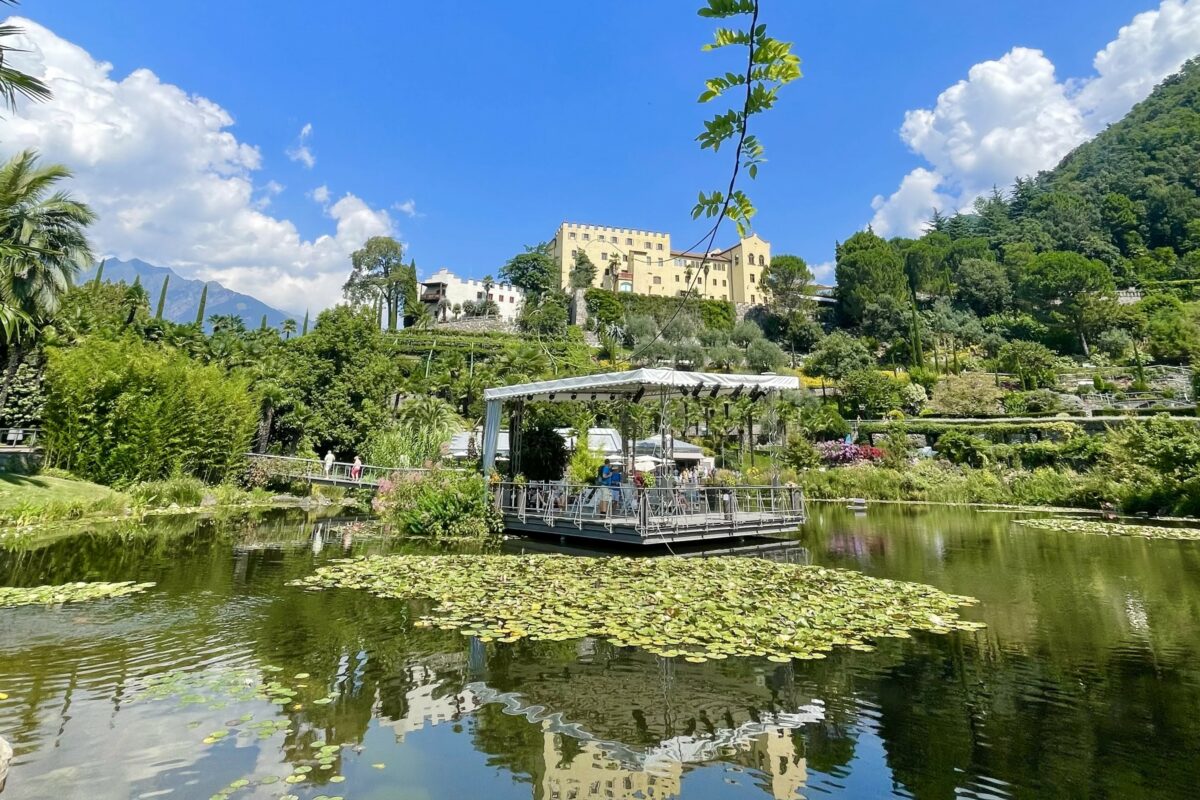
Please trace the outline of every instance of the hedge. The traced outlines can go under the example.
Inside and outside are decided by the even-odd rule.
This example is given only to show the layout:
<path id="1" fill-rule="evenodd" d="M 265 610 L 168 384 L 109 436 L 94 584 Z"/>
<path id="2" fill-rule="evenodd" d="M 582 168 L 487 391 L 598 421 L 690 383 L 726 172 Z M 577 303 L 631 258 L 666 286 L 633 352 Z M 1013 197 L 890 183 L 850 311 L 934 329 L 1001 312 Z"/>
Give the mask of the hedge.
<path id="1" fill-rule="evenodd" d="M 1072 422 L 1060 420 L 1048 421 L 1044 423 L 1017 423 L 995 422 L 963 424 L 936 422 L 923 422 L 918 419 L 895 422 L 864 422 L 859 425 L 859 439 L 868 440 L 871 435 L 888 432 L 893 425 L 900 425 L 906 433 L 923 435 L 932 446 L 941 435 L 953 431 L 975 436 L 997 444 L 1008 443 L 1011 437 L 1018 436 L 1026 440 L 1033 434 L 1039 440 L 1049 439 L 1058 440 L 1070 438 L 1084 432 L 1080 426 Z"/>

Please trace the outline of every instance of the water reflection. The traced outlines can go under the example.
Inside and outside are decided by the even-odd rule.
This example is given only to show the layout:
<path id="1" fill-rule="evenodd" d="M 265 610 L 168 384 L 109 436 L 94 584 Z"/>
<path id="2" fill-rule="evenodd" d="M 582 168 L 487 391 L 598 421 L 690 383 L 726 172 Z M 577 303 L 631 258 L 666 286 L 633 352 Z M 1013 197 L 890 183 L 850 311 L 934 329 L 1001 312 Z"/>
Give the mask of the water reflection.
<path id="1" fill-rule="evenodd" d="M 159 585 L 146 595 L 60 609 L 0 609 L 0 731 L 17 751 L 5 797 L 166 796 L 177 798 L 301 796 L 394 797 L 399 785 L 412 796 L 550 798 L 882 797 L 1190 797 L 1200 778 L 1200 726 L 1200 545 L 1082 536 L 1015 528 L 1008 516 L 871 508 L 864 518 L 847 509 L 817 507 L 798 544 L 758 555 L 850 567 L 885 577 L 919 580 L 982 600 L 970 613 L 990 626 L 979 633 L 885 641 L 872 653 L 839 652 L 822 661 L 780 665 L 748 658 L 692 666 L 597 642 L 485 644 L 449 632 L 410 626 L 427 604 L 384 601 L 354 592 L 307 593 L 284 585 L 332 557 L 414 549 L 346 519 L 321 519 L 300 513 L 156 520 L 152 531 L 128 525 L 0 552 L 0 583 L 14 585 L 81 580 L 154 580 Z"/>

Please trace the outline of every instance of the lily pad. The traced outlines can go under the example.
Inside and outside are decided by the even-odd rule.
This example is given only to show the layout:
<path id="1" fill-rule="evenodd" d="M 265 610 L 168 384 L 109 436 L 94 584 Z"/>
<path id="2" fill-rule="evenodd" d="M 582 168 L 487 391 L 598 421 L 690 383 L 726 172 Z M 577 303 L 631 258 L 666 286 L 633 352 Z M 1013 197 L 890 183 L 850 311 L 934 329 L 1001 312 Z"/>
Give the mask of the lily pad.
<path id="1" fill-rule="evenodd" d="M 1070 518 L 1036 518 L 1016 520 L 1016 524 L 1031 528 L 1064 532 L 1074 532 L 1098 535 L 1137 537 L 1149 539 L 1200 541 L 1200 528 L 1176 527 L 1118 523 L 1105 521 Z"/>
<path id="2" fill-rule="evenodd" d="M 914 630 L 936 632 L 978 629 L 982 624 L 960 619 L 958 609 L 974 599 L 948 594 L 926 585 L 873 578 L 857 572 L 747 558 L 580 558 L 552 555 L 539 556 L 459 555 L 433 556 L 391 555 L 342 560 L 318 569 L 315 574 L 292 583 L 309 589 L 352 588 L 388 598 L 435 600 L 431 614 L 416 624 L 479 634 L 480 641 L 528 639 L 558 641 L 596 635 L 620 646 L 638 646 L 652 653 L 698 663 L 723 656 L 775 656 L 777 661 L 819 658 L 835 647 L 868 648 L 880 637 L 904 637 Z"/>
<path id="3" fill-rule="evenodd" d="M 118 582 L 78 582 L 56 585 L 46 585 L 34 587 L 0 587 L 0 608 L 30 605 L 54 605 L 128 596 L 142 592 L 154 586 L 153 582 L 139 583 L 131 581 Z"/>

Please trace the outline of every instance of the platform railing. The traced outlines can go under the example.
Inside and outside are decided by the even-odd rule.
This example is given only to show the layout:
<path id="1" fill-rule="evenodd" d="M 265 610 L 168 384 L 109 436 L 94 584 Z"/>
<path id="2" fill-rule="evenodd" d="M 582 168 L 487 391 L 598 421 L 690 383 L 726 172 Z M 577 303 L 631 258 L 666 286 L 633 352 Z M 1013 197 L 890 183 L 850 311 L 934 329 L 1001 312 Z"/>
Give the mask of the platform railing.
<path id="1" fill-rule="evenodd" d="M 793 486 L 713 486 L 688 484 L 639 488 L 629 484 L 616 487 L 560 482 L 500 482 L 491 484 L 495 508 L 507 517 L 526 523 L 533 519 L 551 527 L 567 525 L 581 530 L 586 524 L 601 524 L 611 531 L 614 527 L 633 528 L 643 538 L 682 531 L 747 535 L 762 531 L 778 530 L 781 524 L 802 523 L 807 518 L 803 490 Z"/>
<path id="2" fill-rule="evenodd" d="M 40 428 L 27 426 L 0 427 L 0 447 L 17 448 L 37 448 L 41 432 Z"/>
<path id="3" fill-rule="evenodd" d="M 424 474 L 431 471 L 423 468 L 392 467 L 364 464 L 360 465 L 357 472 L 353 463 L 335 461 L 327 467 L 323 460 L 305 459 L 296 457 L 262 454 L 247 454 L 248 462 L 261 466 L 274 476 L 292 478 L 299 480 L 315 481 L 349 485 L 378 486 L 381 480 L 397 474 Z"/>

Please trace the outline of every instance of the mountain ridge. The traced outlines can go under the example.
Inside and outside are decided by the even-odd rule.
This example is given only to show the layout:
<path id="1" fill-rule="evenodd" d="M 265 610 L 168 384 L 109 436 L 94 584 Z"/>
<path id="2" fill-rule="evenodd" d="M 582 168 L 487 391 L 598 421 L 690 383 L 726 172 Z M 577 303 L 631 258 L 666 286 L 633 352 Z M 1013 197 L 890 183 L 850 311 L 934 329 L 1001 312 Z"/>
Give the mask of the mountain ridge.
<path id="1" fill-rule="evenodd" d="M 268 326 L 279 328 L 285 320 L 297 318 L 293 315 L 275 308 L 250 295 L 234 291 L 217 282 L 183 277 L 171 268 L 154 265 L 137 258 L 126 260 L 110 258 L 104 260 L 103 280 L 131 284 L 138 278 L 148 296 L 152 313 L 156 309 L 163 280 L 169 276 L 169 281 L 163 317 L 173 323 L 194 323 L 203 287 L 208 287 L 204 316 L 232 314 L 241 317 L 248 328 L 258 328 L 265 314 Z M 77 282 L 81 284 L 94 279 L 99 264 L 79 274 Z"/>

